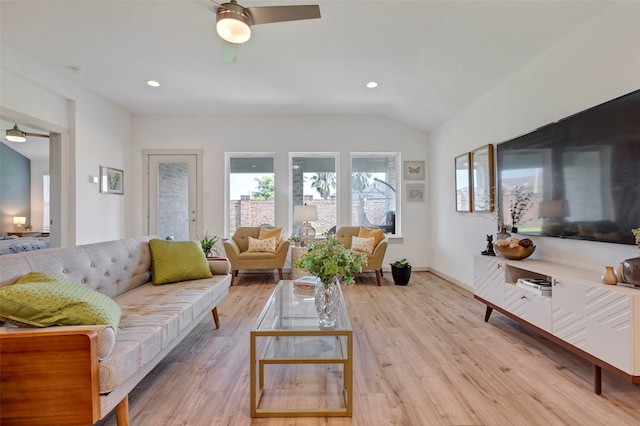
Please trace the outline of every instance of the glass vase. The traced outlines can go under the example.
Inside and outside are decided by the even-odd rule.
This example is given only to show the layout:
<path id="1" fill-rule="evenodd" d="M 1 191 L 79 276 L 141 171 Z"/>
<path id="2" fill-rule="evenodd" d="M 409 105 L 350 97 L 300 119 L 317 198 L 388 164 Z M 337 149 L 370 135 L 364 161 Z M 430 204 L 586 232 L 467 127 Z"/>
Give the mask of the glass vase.
<path id="1" fill-rule="evenodd" d="M 497 240 L 500 240 L 505 239 L 511 236 L 511 234 L 506 231 L 506 227 L 501 227 L 499 233 L 496 233 Z"/>
<path id="2" fill-rule="evenodd" d="M 624 282 L 636 285 L 640 285 L 640 257 L 633 258 L 627 259 L 622 262 L 622 273 L 624 278 Z"/>
<path id="3" fill-rule="evenodd" d="M 339 287 L 340 283 L 337 277 L 330 283 L 319 282 L 315 288 L 315 305 L 319 320 L 320 328 L 333 328 L 336 324 L 338 304 L 339 302 Z"/>

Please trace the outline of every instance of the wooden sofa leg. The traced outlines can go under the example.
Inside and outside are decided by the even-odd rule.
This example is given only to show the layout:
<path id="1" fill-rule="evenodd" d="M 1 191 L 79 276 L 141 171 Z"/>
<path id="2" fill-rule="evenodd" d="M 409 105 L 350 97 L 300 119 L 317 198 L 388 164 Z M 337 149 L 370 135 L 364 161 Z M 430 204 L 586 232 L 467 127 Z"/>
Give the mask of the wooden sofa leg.
<path id="1" fill-rule="evenodd" d="M 381 286 L 381 271 L 379 270 L 374 271 L 376 272 L 377 285 L 380 286 Z"/>
<path id="2" fill-rule="evenodd" d="M 217 329 L 220 329 L 220 325 L 218 313 L 217 309 L 217 305 L 212 311 L 213 318 Z"/>
<path id="3" fill-rule="evenodd" d="M 234 285 L 235 277 L 237 277 L 238 273 L 238 270 L 232 270 L 231 273 L 231 281 L 230 286 L 232 286 Z"/>
<path id="4" fill-rule="evenodd" d="M 283 271 L 280 267 L 278 270 L 279 278 L 281 280 L 283 280 Z"/>
<path id="5" fill-rule="evenodd" d="M 128 398 L 127 394 L 122 400 L 116 407 L 116 418 L 117 426 L 129 426 L 129 417 Z"/>
<path id="6" fill-rule="evenodd" d="M 383 276 L 383 271 L 381 267 L 380 271 L 380 275 Z"/>

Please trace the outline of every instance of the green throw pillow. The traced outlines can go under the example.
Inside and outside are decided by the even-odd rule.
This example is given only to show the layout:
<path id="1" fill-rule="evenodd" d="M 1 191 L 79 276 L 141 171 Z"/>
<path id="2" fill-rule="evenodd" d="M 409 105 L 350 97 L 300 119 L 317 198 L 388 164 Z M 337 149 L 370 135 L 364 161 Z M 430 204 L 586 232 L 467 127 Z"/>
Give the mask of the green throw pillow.
<path id="1" fill-rule="evenodd" d="M 165 284 L 197 279 L 210 278 L 213 276 L 208 263 L 198 241 L 169 241 L 157 239 L 151 239 L 149 243 L 151 255 L 151 261 L 152 279 L 154 284 Z"/>
<path id="2" fill-rule="evenodd" d="M 110 325 L 117 331 L 121 316 L 121 310 L 117 303 L 107 296 L 92 289 L 69 281 L 62 277 L 35 272 L 30 272 L 19 279 L 16 283 L 0 288 L 0 320 L 8 322 L 22 327 L 46 327 L 56 325 Z"/>

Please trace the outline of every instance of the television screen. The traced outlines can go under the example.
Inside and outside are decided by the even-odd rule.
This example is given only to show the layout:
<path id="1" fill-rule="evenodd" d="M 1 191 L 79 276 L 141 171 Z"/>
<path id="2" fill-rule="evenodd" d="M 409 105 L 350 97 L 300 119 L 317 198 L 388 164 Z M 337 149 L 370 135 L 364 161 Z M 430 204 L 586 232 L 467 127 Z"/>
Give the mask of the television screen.
<path id="1" fill-rule="evenodd" d="M 640 227 L 640 90 L 638 90 L 541 128 L 497 146 L 498 195 L 505 224 L 517 227 L 517 233 L 631 244 L 636 242 L 630 229 Z"/>

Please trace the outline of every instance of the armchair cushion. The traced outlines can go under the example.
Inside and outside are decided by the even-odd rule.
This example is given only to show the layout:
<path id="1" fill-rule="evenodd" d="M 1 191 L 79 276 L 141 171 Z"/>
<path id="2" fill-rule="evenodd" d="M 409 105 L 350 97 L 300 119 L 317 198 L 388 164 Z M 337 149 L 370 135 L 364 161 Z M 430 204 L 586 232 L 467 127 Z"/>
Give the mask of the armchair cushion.
<path id="1" fill-rule="evenodd" d="M 362 238 L 366 238 L 373 237 L 374 239 L 374 247 L 376 247 L 384 237 L 384 229 L 379 229 L 364 227 L 359 227 L 358 237 Z"/>
<path id="2" fill-rule="evenodd" d="M 260 231 L 259 234 L 258 239 L 267 239 L 271 237 L 275 237 L 275 246 L 278 246 L 280 242 L 281 238 L 282 228 L 272 228 L 260 227 Z M 275 248 L 274 251 L 275 253 Z"/>
<path id="3" fill-rule="evenodd" d="M 353 250 L 372 254 L 374 250 L 375 237 L 361 238 L 353 235 L 352 240 L 351 247 Z"/>
<path id="4" fill-rule="evenodd" d="M 271 237 L 262 239 L 258 239 L 251 237 L 247 238 L 249 239 L 248 252 L 263 252 L 276 253 L 276 240 L 275 235 Z"/>

